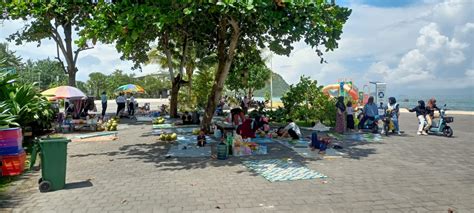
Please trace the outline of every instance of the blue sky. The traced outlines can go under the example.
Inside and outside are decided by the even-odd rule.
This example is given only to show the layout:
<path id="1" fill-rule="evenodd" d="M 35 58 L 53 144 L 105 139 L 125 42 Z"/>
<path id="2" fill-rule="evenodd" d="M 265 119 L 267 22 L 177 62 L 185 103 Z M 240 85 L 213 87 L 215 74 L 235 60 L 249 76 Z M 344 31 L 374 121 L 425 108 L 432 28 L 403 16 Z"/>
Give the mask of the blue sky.
<path id="1" fill-rule="evenodd" d="M 301 75 L 305 75 L 317 80 L 321 84 L 329 84 L 336 83 L 338 79 L 351 79 L 357 86 L 361 87 L 369 81 L 383 81 L 388 83 L 388 92 L 394 95 L 400 95 L 411 94 L 432 96 L 433 93 L 458 94 L 470 94 L 474 99 L 474 52 L 473 48 L 474 26 L 474 0 L 413 0 L 335 0 L 338 4 L 351 8 L 353 12 L 344 28 L 344 33 L 337 49 L 324 55 L 328 63 L 322 65 L 313 49 L 302 43 L 295 44 L 296 47 L 290 57 L 274 55 L 268 64 L 289 83 L 296 83 Z M 78 65 L 79 69 L 78 80 L 86 81 L 90 72 L 99 71 L 107 74 L 116 69 L 121 69 L 130 73 L 134 72 L 140 75 L 151 73 L 155 73 L 160 70 L 157 66 L 145 66 L 143 72 L 132 71 L 130 62 L 119 60 L 120 56 L 112 45 L 99 44 L 93 49 L 85 51 L 80 55 Z M 21 46 L 9 45 L 24 59 L 42 59 L 48 57 L 54 58 L 56 52 L 54 43 L 50 41 L 43 41 L 41 47 L 37 48 L 35 42 Z M 0 28 L 0 42 L 4 41 L 5 37 L 22 26 L 25 22 L 5 22 Z"/>

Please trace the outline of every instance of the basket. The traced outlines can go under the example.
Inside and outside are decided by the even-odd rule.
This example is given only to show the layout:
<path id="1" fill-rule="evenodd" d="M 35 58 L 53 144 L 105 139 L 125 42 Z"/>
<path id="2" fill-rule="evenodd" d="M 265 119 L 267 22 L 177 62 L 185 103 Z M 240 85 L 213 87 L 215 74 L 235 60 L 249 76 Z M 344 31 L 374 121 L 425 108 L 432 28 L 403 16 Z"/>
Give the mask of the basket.
<path id="1" fill-rule="evenodd" d="M 445 117 L 444 119 L 446 123 L 452 123 L 454 120 L 454 118 L 452 117 Z"/>

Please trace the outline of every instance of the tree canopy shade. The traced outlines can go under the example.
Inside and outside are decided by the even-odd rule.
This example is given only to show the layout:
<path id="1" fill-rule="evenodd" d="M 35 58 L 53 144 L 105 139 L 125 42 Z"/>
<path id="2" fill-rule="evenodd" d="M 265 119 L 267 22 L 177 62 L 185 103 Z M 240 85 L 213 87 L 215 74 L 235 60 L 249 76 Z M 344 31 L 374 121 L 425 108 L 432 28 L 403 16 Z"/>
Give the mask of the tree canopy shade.
<path id="1" fill-rule="evenodd" d="M 18 46 L 25 42 L 37 42 L 40 47 L 42 39 L 53 39 L 57 46 L 57 55 L 56 59 L 61 62 L 63 71 L 69 76 L 69 86 L 75 86 L 77 69 L 76 65 L 78 58 L 80 52 L 89 48 L 85 42 L 84 42 L 74 50 L 73 44 L 73 34 L 78 31 L 83 22 L 89 18 L 90 11 L 93 5 L 91 1 L 1 1 L 0 4 L 3 14 L 0 19 L 15 20 L 27 20 L 29 21 L 23 28 L 12 34 L 6 39 L 10 41 L 15 41 Z"/>
<path id="2" fill-rule="evenodd" d="M 314 48 L 321 58 L 324 51 L 330 51 L 337 48 L 343 26 L 350 14 L 350 10 L 328 2 L 324 0 L 308 1 L 285 1 L 279 0 L 239 1 L 235 0 L 215 1 L 192 1 L 142 0 L 140 1 L 118 1 L 112 4 L 99 2 L 92 13 L 92 18 L 87 21 L 87 25 L 81 33 L 82 39 L 79 45 L 84 45 L 86 39 L 98 40 L 108 43 L 115 42 L 117 48 L 122 54 L 122 58 L 132 60 L 136 63 L 136 67 L 148 60 L 147 52 L 157 43 L 159 49 L 166 55 L 171 79 L 173 79 L 171 104 L 176 103 L 180 79 L 175 77 L 175 69 L 173 65 L 173 59 L 179 58 L 179 74 L 183 76 L 190 50 L 194 45 L 217 55 L 217 63 L 212 90 L 209 96 L 201 127 L 208 129 L 217 104 L 222 94 L 225 80 L 228 75 L 237 52 L 243 51 L 246 47 L 255 46 L 261 49 L 266 48 L 277 54 L 288 55 L 294 49 L 293 43 L 302 41 Z"/>
<path id="3" fill-rule="evenodd" d="M 198 23 L 205 23 L 202 21 L 198 21 L 199 17 L 187 16 L 185 11 L 194 4 L 191 1 L 179 3 L 175 1 L 161 0 L 156 1 L 148 0 L 141 1 L 117 1 L 112 4 L 99 2 L 85 28 L 81 33 L 82 39 L 80 45 L 88 39 L 98 40 L 105 43 L 115 43 L 117 50 L 122 54 L 121 59 L 132 60 L 135 64 L 134 68 L 140 68 L 141 65 L 146 63 L 155 62 L 167 68 L 172 82 L 170 108 L 171 116 L 177 117 L 177 98 L 180 87 L 184 84 L 183 78 L 186 73 L 189 81 L 194 67 L 193 62 L 209 54 L 201 54 L 209 48 L 200 48 L 201 39 L 199 34 L 210 31 L 198 28 Z"/>
<path id="4" fill-rule="evenodd" d="M 277 54 L 289 55 L 295 42 L 302 41 L 314 48 L 322 61 L 323 49 L 327 51 L 334 50 L 338 46 L 337 41 L 342 33 L 342 29 L 351 12 L 350 10 L 322 0 L 318 1 L 280 1 L 229 1 L 209 3 L 195 3 L 184 11 L 188 16 L 208 17 L 205 21 L 206 26 L 213 26 L 213 29 L 202 35 L 206 35 L 210 47 L 217 49 L 218 65 L 212 90 L 203 119 L 202 127 L 208 129 L 217 104 L 221 96 L 224 82 L 229 73 L 236 52 L 242 51 L 237 47 L 256 45 L 261 48 L 267 47 L 273 52 Z"/>

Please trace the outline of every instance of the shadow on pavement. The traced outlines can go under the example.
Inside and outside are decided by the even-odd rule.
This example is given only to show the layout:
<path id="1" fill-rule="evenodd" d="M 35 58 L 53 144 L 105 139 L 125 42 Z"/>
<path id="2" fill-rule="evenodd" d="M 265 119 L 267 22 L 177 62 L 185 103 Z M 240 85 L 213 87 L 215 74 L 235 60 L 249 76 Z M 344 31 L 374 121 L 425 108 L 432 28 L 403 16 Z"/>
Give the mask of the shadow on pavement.
<path id="1" fill-rule="evenodd" d="M 69 183 L 66 184 L 64 189 L 67 190 L 82 188 L 92 187 L 94 185 L 89 181 L 91 180 L 86 180 L 84 181 Z"/>

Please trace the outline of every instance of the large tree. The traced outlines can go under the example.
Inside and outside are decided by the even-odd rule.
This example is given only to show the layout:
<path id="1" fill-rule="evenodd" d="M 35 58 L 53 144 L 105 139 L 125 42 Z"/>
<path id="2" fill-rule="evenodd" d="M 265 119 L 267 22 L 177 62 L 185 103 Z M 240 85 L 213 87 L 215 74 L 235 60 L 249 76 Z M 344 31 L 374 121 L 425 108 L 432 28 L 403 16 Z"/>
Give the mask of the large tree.
<path id="1" fill-rule="evenodd" d="M 322 0 L 314 1 L 283 1 L 279 0 L 267 1 L 238 1 L 234 0 L 218 1 L 189 1 L 182 3 L 164 0 L 143 0 L 141 1 L 123 1 L 112 4 L 101 4 L 94 13 L 94 18 L 90 21 L 83 34 L 84 38 L 98 38 L 102 41 L 115 42 L 118 50 L 123 53 L 123 58 L 133 60 L 139 64 L 148 60 L 147 53 L 157 41 L 160 49 L 166 56 L 168 60 L 170 76 L 173 81 L 180 82 L 180 78 L 176 78 L 175 70 L 172 64 L 174 58 L 180 58 L 180 64 L 179 73 L 183 76 L 189 49 L 188 44 L 197 43 L 203 44 L 207 50 L 216 52 L 218 61 L 212 89 L 207 102 L 205 113 L 203 118 L 202 127 L 208 130 L 217 104 L 222 95 L 225 81 L 228 75 L 236 53 L 241 43 L 250 46 L 255 45 L 261 48 L 267 48 L 274 53 L 288 55 L 294 49 L 293 43 L 302 41 L 314 48 L 318 55 L 322 57 L 324 51 L 334 50 L 341 35 L 343 26 L 351 12 L 350 10 Z M 177 98 L 171 98 L 171 108 L 174 103 Z M 179 56 L 174 57 L 172 52 L 179 52 Z"/>
<path id="2" fill-rule="evenodd" d="M 80 52 L 89 48 L 84 41 L 79 47 L 74 47 L 73 37 L 82 25 L 85 20 L 89 19 L 90 10 L 93 6 L 92 1 L 4 1 L 0 1 L 0 8 L 3 8 L 4 12 L 0 19 L 15 20 L 28 20 L 27 24 L 25 24 L 23 28 L 12 34 L 6 39 L 10 41 L 15 41 L 18 46 L 25 42 L 37 42 L 39 47 L 44 39 L 53 39 L 57 47 L 56 58 L 61 64 L 64 72 L 69 76 L 68 83 L 71 87 L 76 85 L 77 61 Z"/>
<path id="3" fill-rule="evenodd" d="M 220 1 L 216 3 L 194 3 L 186 11 L 194 17 L 208 17 L 206 24 L 215 28 L 207 32 L 209 44 L 217 49 L 218 64 L 211 94 L 209 98 L 201 127 L 208 129 L 210 125 L 217 104 L 222 94 L 225 80 L 228 75 L 239 44 L 256 45 L 262 48 L 266 47 L 271 51 L 277 54 L 289 55 L 294 48 L 293 43 L 302 41 L 314 48 L 317 53 L 321 58 L 321 62 L 325 62 L 322 58 L 323 52 L 320 48 L 325 48 L 324 52 L 334 50 L 338 46 L 337 41 L 342 33 L 342 29 L 351 12 L 349 9 L 322 0 L 318 1 L 287 1 L 276 0 L 272 1 Z"/>
<path id="4" fill-rule="evenodd" d="M 167 67 L 172 84 L 171 89 L 170 112 L 172 117 L 177 117 L 177 107 L 179 90 L 183 84 L 188 83 L 182 79 L 187 73 L 189 80 L 193 70 L 193 66 L 188 62 L 192 55 L 192 50 L 200 41 L 199 37 L 200 33 L 197 28 L 199 21 L 197 17 L 187 16 L 189 5 L 193 4 L 192 2 L 186 3 L 178 3 L 174 1 L 162 1 L 145 0 L 141 1 L 118 1 L 112 4 L 100 3 L 98 5 L 93 13 L 93 17 L 88 23 L 86 27 L 81 33 L 83 38 L 97 39 L 102 42 L 107 43 L 115 43 L 117 49 L 122 55 L 122 59 L 132 60 L 135 64 L 134 68 L 139 68 L 143 64 L 155 61 L 151 56 L 156 56 L 159 58 L 156 62 Z"/>

